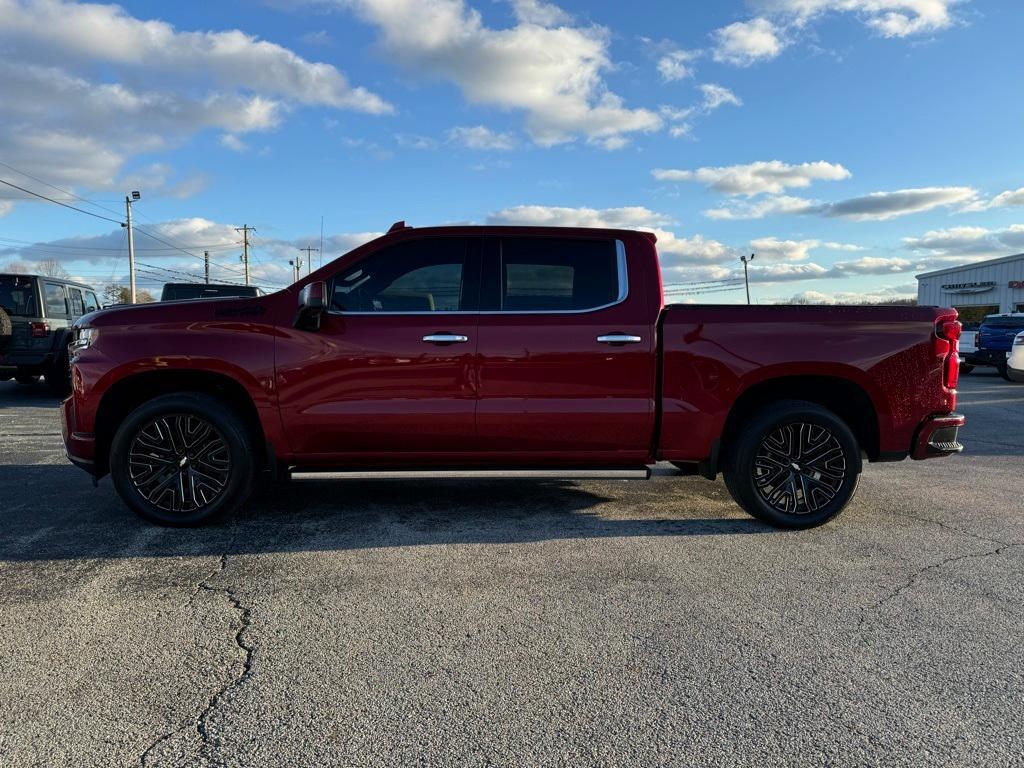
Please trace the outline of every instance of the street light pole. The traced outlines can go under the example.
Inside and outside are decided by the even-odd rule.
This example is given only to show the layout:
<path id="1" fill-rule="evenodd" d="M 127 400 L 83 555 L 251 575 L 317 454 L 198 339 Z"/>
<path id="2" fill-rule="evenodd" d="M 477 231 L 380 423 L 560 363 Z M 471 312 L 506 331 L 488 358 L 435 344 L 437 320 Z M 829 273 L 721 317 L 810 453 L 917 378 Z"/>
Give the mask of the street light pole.
<path id="1" fill-rule="evenodd" d="M 127 228 L 127 240 L 129 264 L 130 296 L 130 304 L 136 304 L 137 298 L 136 273 L 134 243 L 132 223 L 132 203 L 140 199 L 142 195 L 137 191 L 132 191 L 130 196 L 126 196 L 125 200 L 126 208 L 126 222 L 122 226 Z"/>
<path id="2" fill-rule="evenodd" d="M 753 260 L 755 258 L 755 254 L 751 254 L 749 258 L 745 256 L 740 257 L 744 267 L 744 278 L 745 284 L 747 305 L 751 304 L 749 283 L 748 262 Z"/>

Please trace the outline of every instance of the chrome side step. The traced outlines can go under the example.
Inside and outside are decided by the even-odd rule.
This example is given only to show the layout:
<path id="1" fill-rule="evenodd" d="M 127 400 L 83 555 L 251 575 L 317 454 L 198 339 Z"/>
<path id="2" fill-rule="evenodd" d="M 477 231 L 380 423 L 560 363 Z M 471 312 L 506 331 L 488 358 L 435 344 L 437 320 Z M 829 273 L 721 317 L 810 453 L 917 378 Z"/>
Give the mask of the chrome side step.
<path id="1" fill-rule="evenodd" d="M 382 470 L 306 471 L 292 471 L 290 476 L 293 481 L 324 481 L 381 479 L 533 479 L 572 480 L 644 480 L 650 478 L 651 470 L 645 466 L 641 468 L 555 469 L 514 469 L 502 470 L 492 469 Z"/>

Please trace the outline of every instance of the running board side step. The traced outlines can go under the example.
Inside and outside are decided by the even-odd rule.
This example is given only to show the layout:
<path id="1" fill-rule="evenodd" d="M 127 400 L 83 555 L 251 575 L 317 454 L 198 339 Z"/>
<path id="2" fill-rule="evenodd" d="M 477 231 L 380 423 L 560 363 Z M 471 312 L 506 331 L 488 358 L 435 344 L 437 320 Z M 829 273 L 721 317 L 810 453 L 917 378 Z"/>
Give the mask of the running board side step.
<path id="1" fill-rule="evenodd" d="M 511 469 L 505 470 L 491 469 L 383 470 L 307 471 L 291 471 L 290 476 L 293 481 L 319 481 L 387 479 L 517 479 L 586 480 L 647 480 L 652 473 L 649 467 L 640 468 L 554 469 Z"/>

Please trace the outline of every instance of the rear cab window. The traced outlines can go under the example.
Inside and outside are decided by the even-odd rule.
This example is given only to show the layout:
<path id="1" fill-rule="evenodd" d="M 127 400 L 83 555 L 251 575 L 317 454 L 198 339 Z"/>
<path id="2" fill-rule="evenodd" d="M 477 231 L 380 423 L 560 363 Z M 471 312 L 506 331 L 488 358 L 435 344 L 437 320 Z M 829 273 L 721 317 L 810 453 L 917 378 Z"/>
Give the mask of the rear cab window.
<path id="1" fill-rule="evenodd" d="M 627 292 L 624 250 L 616 240 L 531 237 L 503 237 L 490 244 L 485 293 L 487 297 L 484 309 L 508 312 L 583 312 L 607 307 L 624 299 Z"/>
<path id="2" fill-rule="evenodd" d="M 38 317 L 38 311 L 36 304 L 35 285 L 33 279 L 17 275 L 0 275 L 0 306 L 10 315 L 14 317 Z"/>

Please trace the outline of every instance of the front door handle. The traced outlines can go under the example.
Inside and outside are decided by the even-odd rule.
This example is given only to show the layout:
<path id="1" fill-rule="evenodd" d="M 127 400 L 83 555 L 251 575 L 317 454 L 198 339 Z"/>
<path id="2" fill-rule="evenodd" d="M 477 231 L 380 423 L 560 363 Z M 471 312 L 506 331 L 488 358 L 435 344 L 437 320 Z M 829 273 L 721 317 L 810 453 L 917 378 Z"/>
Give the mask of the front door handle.
<path id="1" fill-rule="evenodd" d="M 464 335 L 454 334 L 453 333 L 436 333 L 424 336 L 422 341 L 439 345 L 462 343 L 468 342 L 468 337 Z"/>
<path id="2" fill-rule="evenodd" d="M 621 333 L 612 333 L 596 337 L 598 342 L 613 345 L 619 345 L 640 343 L 643 339 L 639 336 Z"/>

